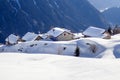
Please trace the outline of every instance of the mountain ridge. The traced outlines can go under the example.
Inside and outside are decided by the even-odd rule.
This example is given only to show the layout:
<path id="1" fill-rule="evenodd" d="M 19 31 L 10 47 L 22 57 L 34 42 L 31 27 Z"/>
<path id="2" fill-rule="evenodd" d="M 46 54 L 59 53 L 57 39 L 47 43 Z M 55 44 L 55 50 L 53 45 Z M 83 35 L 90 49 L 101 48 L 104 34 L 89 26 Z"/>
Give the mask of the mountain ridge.
<path id="1" fill-rule="evenodd" d="M 95 9 L 87 0 L 72 0 L 74 1 L 68 0 L 1 0 L 0 3 L 0 12 L 1 10 L 0 17 L 0 31 L 2 31 L 0 35 L 0 38 L 2 38 L 2 40 L 10 34 L 13 33 L 17 34 L 21 36 L 27 32 L 29 31 L 32 32 L 45 32 L 49 30 L 52 26 L 58 26 L 66 28 L 76 32 L 78 32 L 85 29 L 89 26 L 91 25 L 100 27 L 104 28 L 106 25 L 106 23 L 103 17 L 100 12 Z M 0 42 L 4 42 L 2 41 L 0 41 Z"/>
<path id="2" fill-rule="evenodd" d="M 120 15 L 120 7 L 113 7 L 111 8 L 110 8 L 102 12 L 102 13 L 105 17 L 105 18 L 110 24 L 115 25 L 120 25 L 120 17 L 119 19 Z"/>

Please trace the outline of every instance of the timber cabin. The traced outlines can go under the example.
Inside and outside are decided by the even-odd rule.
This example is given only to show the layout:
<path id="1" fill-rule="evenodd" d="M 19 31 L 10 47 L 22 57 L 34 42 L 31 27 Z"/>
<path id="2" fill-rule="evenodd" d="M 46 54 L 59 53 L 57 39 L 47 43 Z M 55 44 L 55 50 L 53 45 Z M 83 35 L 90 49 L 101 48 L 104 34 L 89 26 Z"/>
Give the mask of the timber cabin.
<path id="1" fill-rule="evenodd" d="M 21 42 L 34 41 L 38 41 L 42 39 L 42 38 L 40 34 L 36 34 L 32 32 L 28 32 L 22 37 Z"/>
<path id="2" fill-rule="evenodd" d="M 106 39 L 110 39 L 111 37 L 111 35 L 104 29 L 96 27 L 91 26 L 87 28 L 83 33 L 84 37 L 94 37 Z"/>
<path id="3" fill-rule="evenodd" d="M 70 32 L 72 31 L 62 28 L 54 27 L 56 28 L 53 28 L 49 31 L 46 33 L 50 36 L 48 37 L 54 41 L 65 41 L 72 40 L 74 37 L 73 33 Z"/>
<path id="4" fill-rule="evenodd" d="M 9 35 L 5 40 L 6 41 L 6 45 L 13 45 L 17 44 L 20 37 L 13 34 Z"/>

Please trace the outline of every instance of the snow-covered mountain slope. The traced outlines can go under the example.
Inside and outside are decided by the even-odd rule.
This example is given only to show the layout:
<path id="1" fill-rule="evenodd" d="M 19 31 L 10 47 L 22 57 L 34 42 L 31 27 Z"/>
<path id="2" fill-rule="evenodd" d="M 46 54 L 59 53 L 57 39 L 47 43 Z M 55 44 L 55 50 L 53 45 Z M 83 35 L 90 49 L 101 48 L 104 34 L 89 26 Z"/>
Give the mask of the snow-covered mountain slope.
<path id="1" fill-rule="evenodd" d="M 102 11 L 106 9 L 106 8 L 119 7 L 120 5 L 120 0 L 88 0 L 90 3 L 94 5 L 97 9 L 101 11 L 102 9 Z"/>
<path id="2" fill-rule="evenodd" d="M 0 0 L 0 38 L 0 42 L 4 42 L 3 41 L 9 34 L 13 33 L 17 34 L 21 36 L 27 32 L 29 31 L 40 32 L 44 32 L 48 31 L 51 27 L 55 26 L 64 27 L 71 30 L 76 31 L 80 31 L 81 29 L 85 29 L 90 25 L 96 26 L 104 28 L 106 24 L 103 17 L 100 12 L 95 9 L 87 0 Z"/>
<path id="3" fill-rule="evenodd" d="M 117 25 L 115 24 L 120 25 L 120 17 L 119 19 L 120 15 L 120 7 L 112 7 L 114 8 L 110 8 L 102 12 L 102 13 L 105 17 L 105 18 L 110 24 Z"/>
<path id="4" fill-rule="evenodd" d="M 31 54 L 7 53 L 2 53 L 4 54 L 0 54 L 0 80 L 119 80 L 120 78 L 120 60 L 118 59 L 98 59 L 78 58 L 67 56 L 52 55 L 46 54 Z"/>
<path id="5" fill-rule="evenodd" d="M 120 45 L 120 37 L 119 39 L 120 34 L 118 34 L 113 36 L 112 35 L 111 39 L 108 40 L 99 38 L 85 38 L 76 40 L 68 41 L 59 41 L 55 42 L 51 41 L 35 41 L 19 43 L 19 44 L 11 46 L 1 46 L 0 48 L 0 52 L 14 52 L 29 53 L 29 54 L 32 53 L 37 54 L 41 53 L 48 54 L 53 54 L 66 55 L 73 56 L 75 52 L 77 46 L 79 47 L 80 51 L 80 57 L 98 58 L 112 58 L 110 59 L 120 58 L 120 49 L 119 51 Z"/>

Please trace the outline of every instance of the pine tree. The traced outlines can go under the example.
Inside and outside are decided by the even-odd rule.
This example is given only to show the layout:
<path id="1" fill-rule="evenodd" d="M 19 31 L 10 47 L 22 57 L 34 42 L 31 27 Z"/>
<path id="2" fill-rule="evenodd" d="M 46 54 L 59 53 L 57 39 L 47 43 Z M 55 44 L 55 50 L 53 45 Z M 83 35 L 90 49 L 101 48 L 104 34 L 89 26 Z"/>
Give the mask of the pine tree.
<path id="1" fill-rule="evenodd" d="M 75 55 L 77 58 L 80 54 L 80 51 L 78 46 L 77 46 L 75 51 Z"/>
<path id="2" fill-rule="evenodd" d="M 112 34 L 112 30 L 110 26 L 108 29 L 108 32 L 111 36 Z"/>

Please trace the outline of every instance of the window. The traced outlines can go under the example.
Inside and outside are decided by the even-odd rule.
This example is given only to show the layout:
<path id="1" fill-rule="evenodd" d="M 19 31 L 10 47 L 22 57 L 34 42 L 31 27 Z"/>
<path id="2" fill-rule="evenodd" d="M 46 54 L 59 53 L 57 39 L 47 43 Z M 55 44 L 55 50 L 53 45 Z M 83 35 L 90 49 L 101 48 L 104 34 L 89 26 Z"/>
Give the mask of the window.
<path id="1" fill-rule="evenodd" d="M 66 34 L 63 35 L 66 36 Z"/>
<path id="2" fill-rule="evenodd" d="M 66 50 L 66 47 L 63 47 L 63 50 Z"/>

